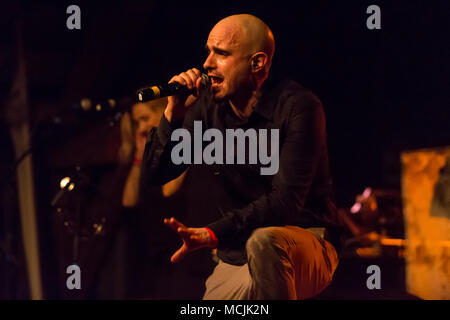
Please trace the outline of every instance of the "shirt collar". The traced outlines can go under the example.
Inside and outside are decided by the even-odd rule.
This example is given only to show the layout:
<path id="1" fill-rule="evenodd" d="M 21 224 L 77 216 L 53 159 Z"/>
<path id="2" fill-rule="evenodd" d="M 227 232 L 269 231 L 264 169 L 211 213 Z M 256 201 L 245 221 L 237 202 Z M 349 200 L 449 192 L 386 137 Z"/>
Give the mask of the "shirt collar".
<path id="1" fill-rule="evenodd" d="M 273 116 L 274 109 L 276 105 L 277 97 L 277 93 L 275 89 L 275 84 L 273 79 L 269 76 L 265 81 L 262 86 L 262 93 L 260 99 L 255 107 L 254 112 L 255 112 L 263 117 L 268 120 L 272 120 Z"/>
<path id="2" fill-rule="evenodd" d="M 254 112 L 268 120 L 273 120 L 273 114 L 276 104 L 278 96 L 278 93 L 276 89 L 276 82 L 270 75 L 265 81 L 262 86 L 262 93 L 260 98 L 258 102 L 255 107 Z M 225 111 L 229 109 L 231 112 L 231 107 L 228 102 L 219 102 L 220 107 L 219 110 L 219 114 L 221 117 L 224 116 Z"/>

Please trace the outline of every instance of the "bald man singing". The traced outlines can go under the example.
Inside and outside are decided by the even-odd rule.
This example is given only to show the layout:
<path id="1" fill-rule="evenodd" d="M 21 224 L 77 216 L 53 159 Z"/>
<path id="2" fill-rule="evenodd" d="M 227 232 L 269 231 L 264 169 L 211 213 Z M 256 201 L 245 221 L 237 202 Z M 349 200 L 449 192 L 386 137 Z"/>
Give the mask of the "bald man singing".
<path id="1" fill-rule="evenodd" d="M 234 148 L 224 148 L 226 162 L 219 159 L 212 163 L 191 164 L 206 166 L 213 182 L 205 199 L 215 199 L 210 212 L 220 212 L 222 219 L 206 222 L 202 227 L 189 227 L 173 218 L 164 219 L 164 223 L 178 234 L 183 243 L 170 259 L 175 263 L 191 252 L 200 248 L 217 248 L 218 263 L 206 282 L 205 299 L 305 299 L 315 296 L 330 284 L 338 262 L 340 223 L 333 199 L 332 183 L 329 170 L 324 111 L 320 100 L 311 92 L 292 80 L 274 80 L 269 74 L 275 50 L 274 34 L 263 21 L 253 15 L 241 14 L 227 17 L 217 23 L 210 32 L 206 45 L 207 57 L 203 66 L 210 79 L 209 84 L 203 84 L 201 71 L 193 68 L 173 77 L 169 82 L 177 82 L 192 89 L 193 95 L 171 95 L 158 128 L 151 131 L 148 138 L 143 162 L 145 179 L 152 184 L 163 184 L 177 177 L 188 167 L 188 163 L 174 163 L 172 156 L 176 143 L 173 134 L 179 128 L 187 129 L 194 137 L 200 123 L 203 130 L 214 129 L 214 133 L 226 137 L 229 128 L 246 135 L 251 131 L 257 138 L 259 155 L 265 150 L 278 156 L 278 170 L 272 175 L 261 174 L 261 170 L 267 163 L 247 161 L 253 155 L 247 154 L 244 161 L 227 161 L 236 157 L 239 135 L 236 136 Z M 277 139 L 264 144 L 263 130 L 275 131 Z M 254 150 L 247 143 L 247 152 Z"/>

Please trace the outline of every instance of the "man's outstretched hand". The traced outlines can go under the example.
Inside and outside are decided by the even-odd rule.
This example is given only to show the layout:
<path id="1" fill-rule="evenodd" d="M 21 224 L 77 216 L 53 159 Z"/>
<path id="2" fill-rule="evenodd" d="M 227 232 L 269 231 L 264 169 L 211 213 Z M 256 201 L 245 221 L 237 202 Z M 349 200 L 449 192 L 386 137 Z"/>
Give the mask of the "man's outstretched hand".
<path id="1" fill-rule="evenodd" d="M 174 218 L 173 217 L 169 219 L 164 219 L 164 223 L 177 233 L 181 238 L 183 242 L 182 246 L 173 254 L 171 258 L 171 262 L 175 263 L 179 261 L 187 254 L 203 247 L 208 247 L 213 248 L 217 247 L 217 240 L 213 240 L 210 234 L 206 228 L 189 228 L 185 226 Z"/>

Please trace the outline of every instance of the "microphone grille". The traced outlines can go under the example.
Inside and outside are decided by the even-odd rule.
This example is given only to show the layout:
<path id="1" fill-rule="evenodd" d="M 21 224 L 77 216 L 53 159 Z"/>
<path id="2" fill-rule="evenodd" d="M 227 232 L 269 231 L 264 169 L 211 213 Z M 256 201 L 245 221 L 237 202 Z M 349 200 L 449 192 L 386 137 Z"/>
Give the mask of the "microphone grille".
<path id="1" fill-rule="evenodd" d="M 203 73 L 202 74 L 202 83 L 205 87 L 206 86 L 210 83 L 210 79 L 209 76 Z"/>

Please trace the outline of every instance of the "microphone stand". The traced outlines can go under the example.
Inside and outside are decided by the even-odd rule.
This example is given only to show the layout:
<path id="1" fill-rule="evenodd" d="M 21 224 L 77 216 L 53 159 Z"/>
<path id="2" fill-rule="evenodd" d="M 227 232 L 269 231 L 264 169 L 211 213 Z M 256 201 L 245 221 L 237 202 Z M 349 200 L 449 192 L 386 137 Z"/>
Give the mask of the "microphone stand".
<path id="1" fill-rule="evenodd" d="M 72 264 L 78 265 L 80 257 L 80 242 L 84 232 L 82 225 L 83 220 L 82 209 L 82 194 L 83 188 L 87 187 L 91 182 L 90 177 L 84 173 L 81 172 L 81 167 L 78 163 L 76 166 L 76 172 L 71 176 L 69 176 L 69 182 L 57 192 L 50 203 L 51 207 L 56 208 L 57 212 L 66 212 L 68 208 L 63 209 L 64 204 L 60 205 L 65 195 L 71 200 L 75 202 L 75 207 L 73 210 L 73 224 L 71 227 L 70 218 L 64 222 L 64 225 L 73 231 L 72 248 Z M 106 120 L 108 124 L 108 128 L 113 128 L 119 123 L 122 117 L 129 108 L 119 108 L 107 117 Z M 89 157 L 83 162 L 88 163 L 93 158 L 95 153 L 91 153 Z M 122 100 L 126 101 L 130 104 L 130 100 Z M 74 186 L 71 191 L 71 183 Z M 104 217 L 101 221 L 105 221 Z M 100 224 L 99 228 L 103 228 Z"/>
<path id="2" fill-rule="evenodd" d="M 90 181 L 89 177 L 81 172 L 81 169 L 78 165 L 76 168 L 76 173 L 71 176 L 64 179 L 68 179 L 67 182 L 55 196 L 51 202 L 51 205 L 53 208 L 58 207 L 57 212 L 63 212 L 62 205 L 58 206 L 62 200 L 63 196 L 67 194 L 69 198 L 72 193 L 75 205 L 73 217 L 73 227 L 72 256 L 73 264 L 78 265 L 79 257 L 79 244 L 81 236 L 81 223 L 82 225 L 81 216 L 81 210 L 82 192 L 86 186 L 90 185 Z M 65 221 L 64 223 L 67 227 L 71 227 L 70 221 Z"/>
<path id="3" fill-rule="evenodd" d="M 30 147 L 22 153 L 6 171 L 2 179 L 6 188 L 3 191 L 5 199 L 11 200 L 10 194 L 5 193 L 9 190 L 11 194 L 14 193 L 14 174 L 22 161 L 29 155 L 40 148 L 50 138 L 48 137 L 35 141 L 37 135 L 34 129 L 31 134 Z M 78 264 L 80 253 L 80 240 L 82 231 L 81 196 L 81 192 L 74 192 L 78 196 L 75 198 L 76 204 L 74 212 L 74 221 L 72 251 L 72 259 L 74 264 Z M 21 265 L 18 260 L 11 252 L 10 237 L 12 232 L 8 231 L 10 222 L 7 216 L 11 213 L 12 203 L 10 207 L 5 205 L 4 219 L 5 219 L 4 229 L 5 235 L 5 243 L 0 243 L 0 250 L 5 252 L 6 263 L 12 263 L 15 269 Z M 129 98 L 124 98 L 118 101 L 119 106 L 116 110 L 109 109 L 109 115 L 106 119 L 110 128 L 117 125 L 124 113 L 128 111 L 134 101 Z M 67 192 L 70 184 L 68 184 L 58 192 L 50 203 L 51 207 L 55 208 L 62 199 L 65 194 L 73 194 Z M 73 110 L 65 109 L 52 117 L 51 124 L 61 124 L 60 117 L 73 112 Z M 6 265 L 5 276 L 5 299 L 8 295 L 10 284 Z M 76 166 L 79 173 L 81 171 L 80 166 Z M 62 211 L 62 208 L 57 208 L 57 211 Z M 3 201 L 5 204 L 11 201 Z M 70 222 L 66 226 L 70 227 Z M 86 181 L 89 181 L 88 176 Z M 128 105 L 125 107 L 122 105 Z"/>

